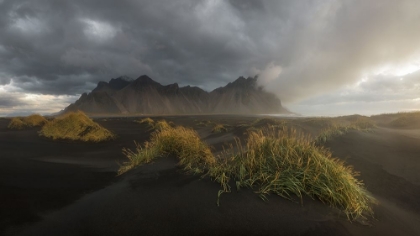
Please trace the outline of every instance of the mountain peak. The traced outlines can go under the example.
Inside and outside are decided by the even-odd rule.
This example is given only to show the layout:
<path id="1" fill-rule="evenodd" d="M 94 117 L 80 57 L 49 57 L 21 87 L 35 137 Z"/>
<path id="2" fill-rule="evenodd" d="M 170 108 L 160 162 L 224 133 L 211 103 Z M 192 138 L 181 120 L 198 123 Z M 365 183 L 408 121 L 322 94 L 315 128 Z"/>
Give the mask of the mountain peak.
<path id="1" fill-rule="evenodd" d="M 246 77 L 240 76 L 239 78 L 232 82 L 227 85 L 226 87 L 238 87 L 245 88 L 256 87 L 257 77 L 251 78 L 253 77 L 244 78 Z"/>
<path id="2" fill-rule="evenodd" d="M 276 96 L 265 91 L 257 88 L 257 77 L 250 77 L 246 78 L 242 76 L 223 87 L 216 89 L 211 92 L 207 92 L 197 87 L 193 87 L 189 86 L 181 87 L 176 83 L 166 85 L 162 85 L 146 75 L 142 75 L 133 81 L 124 76 L 112 79 L 107 83 L 102 81 L 91 93 L 82 95 L 82 97 L 67 109 L 77 108 L 88 113 L 99 113 L 103 114 L 124 113 L 165 114 L 192 114 L 199 113 L 262 114 L 284 112 L 280 101 Z"/>
<path id="3" fill-rule="evenodd" d="M 131 77 L 125 75 L 121 76 L 115 79 L 127 81 L 127 82 L 131 82 L 135 79 L 132 79 Z"/>
<path id="4" fill-rule="evenodd" d="M 156 82 L 146 75 L 143 75 L 139 77 L 136 79 L 136 81 L 144 83 L 149 83 L 153 82 L 156 83 Z"/>

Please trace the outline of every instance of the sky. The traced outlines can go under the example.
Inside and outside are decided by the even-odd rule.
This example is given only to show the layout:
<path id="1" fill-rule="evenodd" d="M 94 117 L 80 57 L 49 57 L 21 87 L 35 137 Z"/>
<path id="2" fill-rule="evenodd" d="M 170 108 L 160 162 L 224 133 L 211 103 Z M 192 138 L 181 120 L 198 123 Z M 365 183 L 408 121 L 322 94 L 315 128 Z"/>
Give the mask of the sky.
<path id="1" fill-rule="evenodd" d="M 25 115 L 33 113 L 47 114 L 59 111 L 79 98 L 82 93 L 91 91 L 99 81 L 106 81 L 124 75 L 135 78 L 145 74 L 160 83 L 198 86 L 209 91 L 233 81 L 241 76 L 245 77 L 259 75 L 259 83 L 267 90 L 276 94 L 290 111 L 309 116 L 327 116 L 357 114 L 367 115 L 403 111 L 420 110 L 420 0 L 382 0 L 378 1 L 354 0 L 310 0 L 306 1 L 274 0 L 85 0 L 0 0 L 0 116 Z"/>

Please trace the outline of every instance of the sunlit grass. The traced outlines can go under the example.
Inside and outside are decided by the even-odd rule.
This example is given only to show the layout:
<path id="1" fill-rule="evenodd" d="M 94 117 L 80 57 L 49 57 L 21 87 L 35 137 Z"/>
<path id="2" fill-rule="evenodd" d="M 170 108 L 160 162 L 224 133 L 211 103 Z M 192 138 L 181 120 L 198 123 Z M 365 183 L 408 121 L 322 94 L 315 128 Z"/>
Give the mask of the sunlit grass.
<path id="1" fill-rule="evenodd" d="M 23 119 L 19 118 L 15 117 L 14 119 L 13 117 L 8 125 L 8 128 L 11 129 L 15 129 L 20 130 L 25 128 L 26 126 L 26 124 L 21 120 Z"/>
<path id="2" fill-rule="evenodd" d="M 137 121 L 134 121 L 140 124 L 145 124 L 152 128 L 154 125 L 154 120 L 148 117 L 141 120 Z"/>
<path id="3" fill-rule="evenodd" d="M 12 118 L 12 119 L 8 126 L 9 129 L 23 129 L 32 127 L 36 127 L 45 125 L 49 121 L 42 116 L 38 114 L 33 114 L 31 115 L 26 117 L 18 118 L 19 117 Z"/>
<path id="4" fill-rule="evenodd" d="M 245 146 L 237 139 L 236 146 L 232 147 L 216 158 L 211 152 L 209 147 L 201 141 L 195 130 L 182 127 L 167 127 L 153 133 L 150 141 L 141 146 L 136 143 L 136 150 L 122 149 L 128 160 L 120 168 L 119 175 L 141 164 L 148 163 L 157 157 L 165 155 L 175 156 L 179 158 L 179 163 L 186 170 L 193 173 L 200 173 L 204 176 L 208 176 L 220 184 L 222 188 L 218 195 L 218 203 L 222 193 L 231 192 L 231 182 L 239 189 L 245 187 L 253 189 L 265 200 L 268 194 L 275 194 L 290 199 L 297 195 L 300 199 L 305 195 L 318 199 L 329 205 L 343 210 L 350 220 L 372 214 L 371 204 L 374 200 L 364 188 L 362 182 L 355 178 L 358 174 L 350 166 L 346 166 L 343 161 L 333 158 L 331 152 L 322 147 L 315 145 L 312 139 L 301 134 L 294 130 L 289 131 L 272 127 L 268 129 L 250 132 Z"/>
<path id="5" fill-rule="evenodd" d="M 168 155 L 179 157 L 179 164 L 183 166 L 185 170 L 195 173 L 203 173 L 209 166 L 215 162 L 215 159 L 207 145 L 201 141 L 197 133 L 192 129 L 181 127 L 177 127 L 173 128 L 164 121 L 161 121 L 162 125 L 160 125 L 161 128 L 156 130 L 151 136 L 151 140 L 142 147 L 136 143 L 136 151 L 134 152 L 128 149 L 123 149 L 123 153 L 129 158 L 129 161 L 124 163 L 120 169 L 119 175 L 140 164 L 146 163 L 159 156 Z"/>
<path id="6" fill-rule="evenodd" d="M 174 125 L 174 123 L 172 122 L 168 122 L 164 120 L 162 120 L 156 121 L 150 118 L 145 118 L 139 121 L 134 121 L 141 124 L 145 124 L 152 130 L 160 130 L 165 129 L 169 127 L 173 127 Z"/>
<path id="7" fill-rule="evenodd" d="M 112 133 L 95 122 L 88 117 L 83 113 L 83 112 L 80 111 L 76 112 L 68 113 L 60 117 L 56 118 L 52 121 L 46 124 L 40 131 L 40 135 L 43 136 L 54 139 L 54 140 L 59 139 L 78 140 L 88 142 L 98 142 L 112 139 L 115 137 Z"/>
<path id="8" fill-rule="evenodd" d="M 317 144 L 321 144 L 327 142 L 327 141 L 345 134 L 352 130 L 370 131 L 371 130 L 376 126 L 375 123 L 368 118 L 358 118 L 350 124 L 348 125 L 339 125 L 335 124 L 328 127 L 322 130 L 320 134 L 314 139 Z"/>
<path id="9" fill-rule="evenodd" d="M 195 120 L 197 126 L 204 126 L 215 125 L 214 122 L 207 120 L 203 120 L 201 121 Z"/>
<path id="10" fill-rule="evenodd" d="M 370 205 L 373 200 L 364 188 L 362 182 L 356 179 L 357 173 L 353 171 L 352 167 L 347 166 L 341 161 L 332 157 L 331 152 L 314 144 L 311 139 L 294 131 L 276 131 L 272 129 L 250 133 L 246 146 L 241 145 L 238 140 L 237 145 L 238 153 L 225 153 L 223 157 L 218 159 L 219 161 L 209 169 L 208 174 L 223 187 L 220 193 L 231 191 L 230 181 L 234 182 L 237 188 L 246 187 L 253 189 L 263 198 L 269 194 L 275 194 L 289 199 L 294 195 L 301 197 L 307 195 L 320 200 L 328 205 L 342 209 L 351 220 L 372 213 Z"/>
<path id="11" fill-rule="evenodd" d="M 213 127 L 212 132 L 213 133 L 221 133 L 226 132 L 228 131 L 228 127 L 227 129 L 226 125 L 221 124 L 217 124 Z"/>

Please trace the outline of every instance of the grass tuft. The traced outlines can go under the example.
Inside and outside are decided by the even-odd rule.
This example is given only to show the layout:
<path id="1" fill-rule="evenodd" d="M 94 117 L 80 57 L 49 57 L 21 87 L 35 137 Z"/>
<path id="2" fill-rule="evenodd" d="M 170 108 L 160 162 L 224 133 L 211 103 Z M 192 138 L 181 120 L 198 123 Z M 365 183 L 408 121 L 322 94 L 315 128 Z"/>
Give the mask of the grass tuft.
<path id="1" fill-rule="evenodd" d="M 118 173 L 121 174 L 139 165 L 150 162 L 155 158 L 164 155 L 172 155 L 179 158 L 179 163 L 186 170 L 193 173 L 200 173 L 211 178 L 221 184 L 222 189 L 218 192 L 218 203 L 222 193 L 231 191 L 230 183 L 235 183 L 237 189 L 245 187 L 253 189 L 265 200 L 268 194 L 275 194 L 290 199 L 295 195 L 301 198 L 305 195 L 316 198 L 329 205 L 343 210 L 350 220 L 362 218 L 373 213 L 370 205 L 374 200 L 363 187 L 363 183 L 355 178 L 358 174 L 350 166 L 346 166 L 343 161 L 333 158 L 331 152 L 324 148 L 316 145 L 312 139 L 293 130 L 271 128 L 250 132 L 246 145 L 242 145 L 239 139 L 236 139 L 236 147 L 233 146 L 216 159 L 206 144 L 202 142 L 194 130 L 182 127 L 170 128 L 155 131 L 152 135 L 151 140 L 143 146 L 136 144 L 136 150 L 122 149 L 129 160 L 122 165 Z"/>
<path id="2" fill-rule="evenodd" d="M 164 120 L 160 120 L 158 121 L 154 124 L 153 128 L 157 130 L 163 130 L 171 128 L 171 125 L 167 122 Z"/>
<path id="3" fill-rule="evenodd" d="M 19 118 L 15 117 L 14 119 L 13 117 L 8 125 L 8 128 L 11 129 L 15 129 L 19 130 L 23 129 L 27 127 L 25 123 L 23 122 L 21 118 Z"/>
<path id="4" fill-rule="evenodd" d="M 154 120 L 148 117 L 141 120 L 137 121 L 134 121 L 141 124 L 145 124 L 149 126 L 149 127 L 153 127 L 154 125 Z"/>
<path id="5" fill-rule="evenodd" d="M 320 134 L 315 138 L 315 143 L 320 144 L 325 143 L 333 138 L 338 137 L 347 133 L 351 130 L 369 131 L 376 127 L 375 123 L 369 119 L 364 117 L 360 117 L 362 118 L 358 118 L 350 124 L 348 125 L 337 125 L 335 124 L 327 128 L 322 130 Z"/>
<path id="6" fill-rule="evenodd" d="M 300 134 L 293 130 L 276 132 L 272 129 L 250 133 L 245 147 L 237 140 L 238 153 L 226 153 L 216 164 L 211 166 L 208 173 L 213 179 L 221 184 L 222 188 L 221 192 L 230 192 L 230 182 L 234 180 L 237 188 L 246 187 L 256 189 L 262 198 L 271 193 L 290 199 L 293 194 L 298 196 L 307 195 L 320 200 L 328 205 L 342 209 L 350 220 L 372 214 L 371 204 L 374 200 L 363 187 L 363 183 L 354 177 L 358 175 L 350 166 L 345 166 L 343 162 L 332 157 L 331 152 L 314 144 L 310 138 Z"/>
<path id="7" fill-rule="evenodd" d="M 68 113 L 60 117 L 59 117 L 48 123 L 40 130 L 40 135 L 50 138 L 54 140 L 59 139 L 78 140 L 88 142 L 98 142 L 113 139 L 114 135 L 109 131 L 98 124 L 92 120 L 82 112 L 79 111 L 77 112 Z"/>
<path id="8" fill-rule="evenodd" d="M 38 114 L 34 114 L 23 118 L 24 124 L 25 122 L 27 126 L 31 127 L 42 126 L 48 123 L 48 120 L 46 119 L 42 116 Z"/>
<path id="9" fill-rule="evenodd" d="M 134 152 L 128 149 L 123 149 L 123 153 L 128 157 L 129 161 L 124 163 L 118 172 L 121 174 L 141 164 L 150 162 L 154 158 L 165 155 L 171 155 L 179 158 L 179 164 L 183 166 L 185 171 L 196 173 L 203 173 L 211 164 L 215 163 L 215 159 L 211 152 L 209 147 L 204 143 L 201 140 L 197 133 L 192 129 L 181 127 L 172 127 L 164 121 L 161 121 L 164 128 L 156 130 L 151 136 L 151 140 L 142 147 L 136 143 L 136 151 Z"/>
<path id="10" fill-rule="evenodd" d="M 220 133 L 227 132 L 228 130 L 226 126 L 222 124 L 217 124 L 213 127 L 212 132 L 213 133 Z"/>
<path id="11" fill-rule="evenodd" d="M 49 122 L 49 121 L 42 116 L 38 114 L 33 114 L 31 115 L 26 117 L 18 118 L 17 117 L 13 118 L 12 119 L 8 126 L 9 129 L 18 129 L 18 130 L 26 128 L 42 126 Z"/>

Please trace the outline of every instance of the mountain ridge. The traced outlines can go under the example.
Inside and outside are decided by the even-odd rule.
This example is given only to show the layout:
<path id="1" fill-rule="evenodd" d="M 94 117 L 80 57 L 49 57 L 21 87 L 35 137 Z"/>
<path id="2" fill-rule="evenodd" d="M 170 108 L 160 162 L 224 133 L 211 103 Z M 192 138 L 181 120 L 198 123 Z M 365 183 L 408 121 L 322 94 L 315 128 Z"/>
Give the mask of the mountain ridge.
<path id="1" fill-rule="evenodd" d="M 100 81 L 94 89 L 89 93 L 83 93 L 79 99 L 64 109 L 65 112 L 80 110 L 88 114 L 156 114 L 160 115 L 165 114 L 265 114 L 291 113 L 282 106 L 280 99 L 273 94 L 266 91 L 261 87 L 257 86 L 257 77 L 241 77 L 223 87 L 220 87 L 208 92 L 198 87 L 192 86 L 185 86 L 181 87 L 176 83 L 163 85 L 155 81 L 146 75 L 143 75 L 134 80 L 126 76 L 111 79 L 109 82 Z"/>

